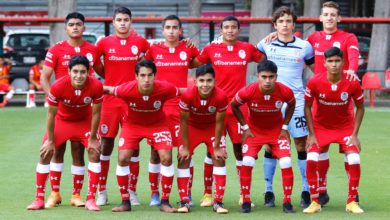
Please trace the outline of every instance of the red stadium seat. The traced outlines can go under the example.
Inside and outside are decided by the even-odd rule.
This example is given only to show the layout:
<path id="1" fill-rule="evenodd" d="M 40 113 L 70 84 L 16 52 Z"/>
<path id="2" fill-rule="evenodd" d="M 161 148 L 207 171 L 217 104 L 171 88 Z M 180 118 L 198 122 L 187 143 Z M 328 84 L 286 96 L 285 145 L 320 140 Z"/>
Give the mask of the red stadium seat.
<path id="1" fill-rule="evenodd" d="M 374 105 L 375 89 L 381 89 L 381 83 L 380 78 L 378 73 L 374 72 L 368 72 L 363 76 L 362 83 L 362 88 L 364 89 L 369 89 L 370 107 L 372 107 L 373 109 Z"/>

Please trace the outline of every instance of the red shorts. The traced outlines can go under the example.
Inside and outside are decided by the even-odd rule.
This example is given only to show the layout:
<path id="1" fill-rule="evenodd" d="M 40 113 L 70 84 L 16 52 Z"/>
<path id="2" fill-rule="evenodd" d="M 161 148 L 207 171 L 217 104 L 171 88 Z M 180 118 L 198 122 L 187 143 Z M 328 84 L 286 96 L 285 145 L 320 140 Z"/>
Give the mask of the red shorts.
<path id="1" fill-rule="evenodd" d="M 291 156 L 291 152 L 290 145 L 288 141 L 285 137 L 278 139 L 278 134 L 274 135 L 276 134 L 267 135 L 264 131 L 258 130 L 254 128 L 250 128 L 255 137 L 250 137 L 246 139 L 242 147 L 242 152 L 243 156 L 250 156 L 256 159 L 259 152 L 264 144 L 268 144 L 270 146 L 272 154 L 275 158 L 289 157 Z"/>
<path id="2" fill-rule="evenodd" d="M 174 147 L 178 147 L 178 146 L 182 145 L 181 135 L 180 130 L 180 112 L 179 105 L 174 106 L 172 105 L 165 105 L 163 110 L 166 116 L 168 122 L 168 126 L 171 133 L 172 139 L 172 143 Z"/>
<path id="3" fill-rule="evenodd" d="M 0 91 L 6 92 L 10 91 L 12 87 L 10 86 L 12 85 L 6 84 L 0 84 Z"/>
<path id="4" fill-rule="evenodd" d="M 208 152 L 213 155 L 214 155 L 214 150 L 215 130 L 215 125 L 212 126 L 203 128 L 196 128 L 192 126 L 188 126 L 189 138 L 189 150 L 191 155 L 192 155 L 195 149 L 202 143 L 206 144 Z M 222 148 L 226 148 L 226 143 L 225 136 L 221 137 L 220 147 Z"/>
<path id="5" fill-rule="evenodd" d="M 91 122 L 90 120 L 78 121 L 66 121 L 58 119 L 55 119 L 54 136 L 54 141 L 56 150 L 57 149 L 68 140 L 73 141 L 77 141 L 84 145 L 85 148 L 89 147 L 88 146 L 88 141 L 90 134 Z M 47 139 L 47 133 L 45 132 L 42 142 L 42 145 Z"/>
<path id="6" fill-rule="evenodd" d="M 114 138 L 115 138 L 118 133 L 119 127 L 119 126 L 122 122 L 124 116 L 127 109 L 127 107 L 126 103 L 122 101 L 123 102 L 117 102 L 117 105 L 103 103 L 103 105 L 101 111 L 101 116 L 99 128 L 99 133 L 101 137 Z"/>
<path id="7" fill-rule="evenodd" d="M 135 150 L 139 150 L 139 143 L 142 139 L 146 138 L 148 143 L 152 145 L 155 150 L 172 150 L 172 141 L 171 134 L 167 125 L 167 123 L 165 120 L 162 122 L 157 124 L 145 125 L 139 125 L 131 124 L 127 122 L 124 122 L 122 128 L 120 135 L 119 144 L 118 150 L 123 150 L 128 149 Z"/>
<path id="8" fill-rule="evenodd" d="M 340 153 L 348 152 L 349 153 L 359 153 L 359 149 L 357 146 L 353 145 L 346 145 L 349 140 L 352 133 L 352 129 L 340 130 L 333 130 L 321 129 L 315 128 L 316 137 L 318 142 L 319 146 L 313 145 L 309 150 L 309 152 L 313 152 L 322 153 L 324 152 L 324 148 L 331 144 L 332 143 L 338 143 L 339 145 L 339 149 Z"/>
<path id="9" fill-rule="evenodd" d="M 239 123 L 234 115 L 230 106 L 229 104 L 228 110 L 227 108 L 224 124 L 225 124 L 224 134 L 226 137 L 228 133 L 233 144 L 242 143 L 242 135 L 243 131 L 242 131 L 240 123 Z M 240 107 L 245 119 L 248 115 L 248 109 L 247 105 L 243 105 Z"/>

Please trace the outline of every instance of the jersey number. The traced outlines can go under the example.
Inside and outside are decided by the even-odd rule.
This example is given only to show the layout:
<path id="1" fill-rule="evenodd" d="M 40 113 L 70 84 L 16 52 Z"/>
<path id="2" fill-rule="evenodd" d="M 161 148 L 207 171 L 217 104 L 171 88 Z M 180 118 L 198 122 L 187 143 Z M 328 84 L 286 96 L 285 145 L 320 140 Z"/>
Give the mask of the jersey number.
<path id="1" fill-rule="evenodd" d="M 290 146 L 287 140 L 278 140 L 278 145 L 279 143 L 280 150 L 290 150 Z"/>
<path id="2" fill-rule="evenodd" d="M 243 132 L 242 127 L 240 123 L 237 123 L 238 127 L 238 134 L 243 134 Z"/>
<path id="3" fill-rule="evenodd" d="M 154 141 L 155 143 L 166 142 L 171 143 L 172 141 L 171 135 L 169 131 L 161 131 L 163 132 L 153 133 Z"/>
<path id="4" fill-rule="evenodd" d="M 296 117 L 294 118 L 295 122 L 296 129 L 297 128 L 301 128 L 306 127 L 306 120 L 304 116 L 300 117 Z"/>
<path id="5" fill-rule="evenodd" d="M 345 136 L 347 137 L 344 137 L 345 144 L 348 146 L 352 146 L 352 144 L 347 144 L 350 143 L 351 137 L 349 136 Z"/>
<path id="6" fill-rule="evenodd" d="M 219 147 L 226 147 L 226 141 L 225 136 L 221 136 L 220 144 Z M 211 139 L 213 147 L 214 149 L 215 145 L 215 137 L 212 137 Z"/>

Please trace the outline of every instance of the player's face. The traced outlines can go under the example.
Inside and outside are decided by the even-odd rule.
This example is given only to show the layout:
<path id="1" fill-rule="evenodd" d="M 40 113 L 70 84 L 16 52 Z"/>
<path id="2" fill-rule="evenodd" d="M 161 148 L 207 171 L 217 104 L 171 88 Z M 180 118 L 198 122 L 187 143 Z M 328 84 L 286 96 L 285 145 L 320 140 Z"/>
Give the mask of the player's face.
<path id="1" fill-rule="evenodd" d="M 199 93 L 201 97 L 208 97 L 212 92 L 215 86 L 215 79 L 211 74 L 207 73 L 207 74 L 200 76 L 197 77 L 195 81 L 195 85 L 197 86 Z"/>
<path id="2" fill-rule="evenodd" d="M 260 84 L 261 89 L 264 91 L 269 91 L 273 90 L 277 79 L 277 77 L 276 73 L 273 73 L 269 71 L 263 71 L 259 73 L 258 74 L 258 80 Z"/>
<path id="3" fill-rule="evenodd" d="M 278 18 L 274 24 L 274 28 L 276 29 L 278 34 L 285 35 L 292 35 L 293 33 L 293 29 L 295 28 L 295 24 L 294 24 L 292 15 L 284 14 L 284 15 Z"/>
<path id="4" fill-rule="evenodd" d="M 337 28 L 337 24 L 340 20 L 340 16 L 338 15 L 338 11 L 336 8 L 324 7 L 322 10 L 320 17 L 320 21 L 322 22 L 324 30 L 325 29 L 333 29 Z"/>
<path id="5" fill-rule="evenodd" d="M 341 57 L 339 56 L 332 56 L 325 59 L 325 67 L 327 68 L 327 72 L 331 74 L 341 74 L 341 70 L 343 65 L 343 61 Z"/>
<path id="6" fill-rule="evenodd" d="M 167 20 L 163 28 L 162 33 L 165 38 L 166 41 L 171 42 L 177 42 L 179 41 L 179 37 L 182 32 L 182 30 L 179 26 L 179 21 L 175 20 Z"/>
<path id="7" fill-rule="evenodd" d="M 67 34 L 70 38 L 82 38 L 83 33 L 85 30 L 85 26 L 83 22 L 79 19 L 77 19 L 71 18 L 73 19 L 69 19 L 69 20 L 66 24 L 65 30 Z"/>
<path id="8" fill-rule="evenodd" d="M 78 65 L 73 66 L 71 70 L 69 70 L 69 74 L 71 78 L 71 82 L 73 87 L 77 89 L 79 89 L 83 88 L 84 85 L 89 74 L 89 72 L 87 68 L 83 65 L 82 64 L 78 64 Z"/>
<path id="9" fill-rule="evenodd" d="M 113 25 L 115 29 L 116 33 L 121 34 L 125 34 L 129 33 L 131 26 L 131 20 L 129 15 L 127 14 L 117 13 L 119 14 L 116 14 L 113 21 Z"/>
<path id="10" fill-rule="evenodd" d="M 240 30 L 236 21 L 226 21 L 222 23 L 222 28 L 221 26 L 220 32 L 223 38 L 223 41 L 226 42 L 235 42 L 237 39 L 240 33 Z"/>
<path id="11" fill-rule="evenodd" d="M 138 82 L 138 87 L 140 90 L 141 91 L 147 91 L 153 88 L 153 86 L 155 78 L 155 74 L 153 73 L 151 68 L 143 67 L 142 66 L 139 70 L 139 72 L 137 76 L 136 74 L 136 78 Z"/>

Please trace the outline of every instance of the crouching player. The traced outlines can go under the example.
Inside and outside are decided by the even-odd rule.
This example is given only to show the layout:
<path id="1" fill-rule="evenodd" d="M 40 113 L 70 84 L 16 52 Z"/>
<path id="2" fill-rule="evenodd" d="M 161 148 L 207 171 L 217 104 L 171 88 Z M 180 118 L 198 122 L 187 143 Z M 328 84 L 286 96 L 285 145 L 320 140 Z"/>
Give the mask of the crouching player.
<path id="1" fill-rule="evenodd" d="M 240 123 L 244 131 L 243 136 L 243 145 L 242 149 L 243 157 L 243 165 L 241 169 L 240 184 L 241 182 L 241 191 L 243 198 L 243 203 L 240 211 L 248 214 L 251 210 L 251 202 L 250 193 L 252 177 L 252 170 L 255 164 L 255 159 L 264 144 L 268 144 L 273 155 L 279 160 L 282 176 L 282 184 L 284 193 L 283 206 L 284 213 L 291 213 L 295 212 L 291 202 L 291 196 L 293 185 L 293 171 L 291 165 L 290 140 L 288 131 L 288 125 L 294 112 L 295 106 L 295 98 L 292 90 L 277 81 L 277 65 L 271 61 L 265 61 L 257 65 L 257 73 L 258 81 L 246 86 L 237 93 L 231 103 L 232 110 L 237 119 Z M 247 103 L 249 110 L 249 117 L 245 119 L 239 106 Z M 287 103 L 287 106 L 284 120 L 281 111 L 283 103 Z"/>
<path id="2" fill-rule="evenodd" d="M 55 82 L 51 88 L 48 98 L 49 105 L 46 122 L 46 131 L 40 151 L 40 160 L 36 169 L 36 198 L 31 205 L 26 208 L 29 210 L 35 210 L 44 209 L 44 198 L 46 181 L 49 175 L 50 167 L 50 163 L 54 150 L 63 144 L 68 140 L 80 142 L 82 146 L 87 147 L 89 162 L 88 169 L 89 183 L 87 201 L 85 204 L 85 209 L 93 211 L 99 211 L 100 209 L 95 202 L 95 194 L 98 184 L 101 168 L 99 159 L 100 153 L 100 145 L 97 134 L 98 125 L 100 120 L 100 115 L 101 103 L 103 99 L 103 87 L 100 81 L 89 76 L 89 61 L 85 56 L 76 55 L 69 62 L 69 76 L 65 76 Z"/>
<path id="3" fill-rule="evenodd" d="M 116 171 L 117 179 L 122 199 L 122 203 L 111 210 L 115 212 L 131 211 L 130 197 L 128 189 L 130 172 L 129 165 L 130 159 L 136 150 L 139 150 L 139 142 L 146 137 L 158 153 L 161 163 L 161 168 L 160 172 L 161 176 L 162 193 L 160 205 L 160 210 L 164 212 L 174 212 L 178 211 L 169 204 L 169 195 L 171 191 L 174 174 L 174 167 L 172 163 L 172 140 L 166 117 L 162 109 L 167 100 L 174 98 L 180 94 L 179 90 L 171 84 L 163 81 L 155 81 L 156 73 L 156 66 L 151 60 L 142 60 L 135 65 L 136 80 L 128 82 L 116 87 L 108 86 L 104 86 L 105 92 L 120 98 L 124 100 L 127 104 L 128 108 L 124 117 L 119 142 L 118 163 Z"/>
<path id="4" fill-rule="evenodd" d="M 327 153 L 327 146 L 332 143 L 339 143 L 341 152 L 344 152 L 349 167 L 348 172 L 348 196 L 346 208 L 346 212 L 357 213 L 364 213 L 355 199 L 358 193 L 358 189 L 360 178 L 360 142 L 357 136 L 364 114 L 364 99 L 360 85 L 358 81 L 350 81 L 346 79 L 347 75 L 342 74 L 343 58 L 343 53 L 338 47 L 332 47 L 324 52 L 325 66 L 327 70 L 327 74 L 318 74 L 309 80 L 305 93 L 305 113 L 309 130 L 309 135 L 306 148 L 308 153 L 307 158 L 307 177 L 309 185 L 312 202 L 310 206 L 302 211 L 305 213 L 310 214 L 322 211 L 319 199 L 318 176 L 318 166 L 319 154 Z M 355 118 L 353 112 L 349 111 L 349 106 L 352 100 L 356 106 Z M 316 111 L 312 113 L 312 109 L 313 101 L 317 106 Z"/>
<path id="5" fill-rule="evenodd" d="M 216 81 L 214 71 L 211 65 L 204 65 L 197 69 L 196 74 L 195 86 L 183 93 L 179 106 L 181 110 L 180 115 L 180 126 L 183 144 L 179 149 L 178 160 L 178 175 L 177 179 L 181 203 L 178 212 L 184 213 L 189 212 L 188 186 L 190 177 L 190 170 L 189 168 L 192 155 L 196 147 L 201 143 L 205 143 L 212 156 L 213 166 L 213 172 L 215 183 L 215 195 L 213 208 L 215 212 L 223 214 L 228 212 L 222 202 L 224 194 L 226 181 L 226 170 L 225 161 L 227 157 L 225 138 L 222 134 L 224 126 L 224 121 L 225 115 L 228 105 L 228 99 L 224 92 L 215 86 Z"/>

